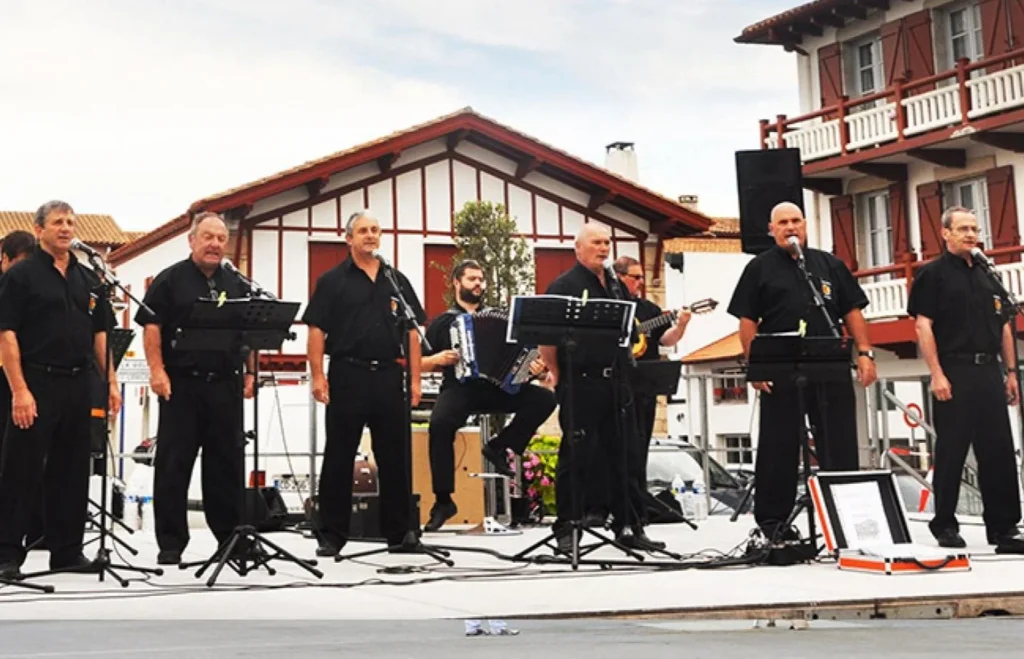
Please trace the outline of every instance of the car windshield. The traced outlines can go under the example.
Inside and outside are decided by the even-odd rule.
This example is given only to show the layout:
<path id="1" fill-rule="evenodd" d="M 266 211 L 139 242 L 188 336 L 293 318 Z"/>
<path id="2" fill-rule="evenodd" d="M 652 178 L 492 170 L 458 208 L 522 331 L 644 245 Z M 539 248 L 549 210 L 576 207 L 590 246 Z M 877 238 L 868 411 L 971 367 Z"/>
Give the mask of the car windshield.
<path id="1" fill-rule="evenodd" d="M 669 487 L 677 473 L 683 481 L 692 481 L 703 480 L 704 475 L 700 451 L 694 447 L 651 450 L 648 462 L 648 483 Z M 715 460 L 709 459 L 709 472 L 712 488 L 741 488 L 739 482 L 720 465 Z"/>

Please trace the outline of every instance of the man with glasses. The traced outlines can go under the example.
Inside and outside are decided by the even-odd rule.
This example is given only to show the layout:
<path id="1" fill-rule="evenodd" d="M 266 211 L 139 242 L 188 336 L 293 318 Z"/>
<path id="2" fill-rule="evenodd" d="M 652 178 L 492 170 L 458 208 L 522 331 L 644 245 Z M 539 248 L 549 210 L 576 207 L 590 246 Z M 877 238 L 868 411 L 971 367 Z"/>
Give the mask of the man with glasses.
<path id="1" fill-rule="evenodd" d="M 937 434 L 934 461 L 935 514 L 929 526 L 940 547 L 965 548 L 955 515 L 959 497 L 961 475 L 969 448 L 973 445 L 976 457 L 988 544 L 995 545 L 997 553 L 1024 553 L 1024 539 L 1017 530 L 1021 515 L 1015 456 L 1007 405 L 1018 405 L 1019 391 L 1012 325 L 1016 312 L 983 270 L 987 265 L 976 263 L 971 251 L 977 247 L 978 226 L 975 214 L 960 206 L 947 209 L 941 217 L 942 233 L 946 248 L 941 256 L 917 270 L 908 301 L 908 314 L 914 318 L 920 351 L 930 371 L 934 408 L 933 421 Z"/>
<path id="2" fill-rule="evenodd" d="M 455 377 L 454 366 L 459 360 L 459 353 L 451 348 L 450 328 L 460 314 L 480 311 L 487 281 L 479 262 L 465 259 L 454 268 L 451 279 L 455 294 L 455 301 L 451 309 L 434 319 L 425 333 L 433 351 L 421 361 L 424 372 L 443 369 L 442 387 L 430 418 L 429 429 L 430 464 L 435 499 L 425 531 L 438 531 L 448 519 L 457 515 L 457 507 L 451 496 L 454 491 L 454 442 L 457 433 L 472 413 L 510 413 L 515 415 L 513 420 L 482 448 L 483 455 L 494 467 L 496 472 L 511 478 L 515 475 L 507 463 L 508 451 L 521 456 L 537 429 L 554 412 L 556 401 L 553 392 L 540 386 L 525 385 L 514 395 L 483 379 L 473 379 L 460 383 Z M 536 376 L 544 371 L 543 363 L 538 359 L 530 368 Z"/>

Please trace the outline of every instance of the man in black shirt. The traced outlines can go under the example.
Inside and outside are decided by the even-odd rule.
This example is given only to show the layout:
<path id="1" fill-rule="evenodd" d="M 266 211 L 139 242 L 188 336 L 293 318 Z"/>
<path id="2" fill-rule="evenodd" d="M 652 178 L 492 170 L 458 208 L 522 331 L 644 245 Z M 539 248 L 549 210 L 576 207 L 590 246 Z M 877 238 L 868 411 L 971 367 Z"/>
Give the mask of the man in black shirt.
<path id="1" fill-rule="evenodd" d="M 959 496 L 961 475 L 969 448 L 974 445 L 988 541 L 996 546 L 999 553 L 1024 553 L 1024 540 L 1017 530 L 1021 515 L 1015 456 L 1007 406 L 1018 404 L 1019 394 L 1012 328 L 1015 312 L 983 270 L 989 266 L 975 262 L 971 252 L 977 246 L 978 226 L 975 216 L 967 208 L 953 207 L 944 211 L 941 220 L 946 249 L 938 258 L 916 270 L 908 302 L 908 315 L 914 316 L 919 348 L 931 374 L 931 391 L 935 399 L 933 417 L 936 434 L 934 469 L 935 515 L 929 526 L 940 547 L 962 548 L 967 545 L 959 533 L 955 514 Z M 1001 352 L 1006 373 L 1005 382 L 998 358 Z"/>
<path id="2" fill-rule="evenodd" d="M 203 212 L 195 216 L 188 237 L 191 255 L 158 273 L 148 288 L 143 301 L 154 314 L 140 308 L 134 320 L 143 326 L 143 341 L 152 392 L 157 395 L 160 409 L 155 460 L 153 500 L 159 564 L 178 565 L 190 539 L 187 517 L 188 489 L 198 451 L 202 449 L 202 478 L 203 508 L 208 526 L 221 544 L 229 539 L 234 528 L 242 523 L 241 494 L 244 487 L 243 465 L 244 451 L 242 397 L 251 398 L 254 392 L 253 357 L 249 355 L 247 372 L 242 375 L 243 356 L 227 351 L 203 351 L 175 350 L 172 343 L 178 330 L 187 319 L 195 302 L 201 299 L 233 299 L 246 297 L 250 292 L 243 280 L 222 265 L 229 234 L 224 222 L 217 213 Z"/>
<path id="3" fill-rule="evenodd" d="M 424 370 L 431 371 L 443 368 L 442 386 L 430 418 L 429 429 L 430 462 L 435 501 L 424 531 L 435 531 L 457 513 L 457 507 L 451 496 L 454 491 L 454 442 L 458 429 L 463 426 L 471 413 L 515 413 L 513 421 L 482 447 L 483 455 L 495 468 L 498 473 L 514 478 L 514 473 L 507 464 L 507 451 L 521 456 L 539 426 L 549 417 L 556 407 L 555 395 L 549 390 L 526 382 L 516 394 L 510 394 L 485 379 L 473 379 L 460 383 L 456 378 L 454 366 L 459 360 L 459 353 L 452 348 L 450 331 L 459 314 L 479 312 L 486 282 L 483 270 L 477 262 L 469 260 L 458 264 L 453 271 L 452 278 L 456 299 L 454 306 L 431 323 L 425 335 L 433 351 L 423 359 Z M 536 375 L 543 370 L 543 363 L 538 360 L 531 368 Z"/>
<path id="4" fill-rule="evenodd" d="M 814 287 L 820 291 L 830 318 L 841 331 L 844 326 L 856 344 L 857 376 L 865 389 L 876 380 L 876 370 L 862 309 L 868 305 L 867 297 L 845 264 L 833 255 L 806 246 L 806 224 L 800 207 L 784 201 L 773 208 L 769 228 L 777 245 L 753 258 L 743 271 L 727 311 L 740 320 L 739 337 L 747 360 L 755 335 L 799 332 L 808 337 L 832 336 L 829 324 L 813 300 L 812 293 L 798 266 L 798 255 L 789 242 L 790 236 L 799 240 L 807 271 Z M 751 385 L 762 393 L 755 473 L 755 520 L 769 540 L 793 539 L 791 529 L 782 528 L 795 504 L 802 421 L 799 417 L 796 384 L 789 382 L 755 382 Z M 806 410 L 816 431 L 814 439 L 817 461 L 822 469 L 843 471 L 859 469 L 853 379 L 810 386 L 805 391 Z"/>
<path id="5" fill-rule="evenodd" d="M 39 243 L 29 258 L 11 267 L 0 282 L 0 356 L 12 394 L 11 418 L 6 430 L 0 474 L 0 577 L 15 578 L 24 559 L 23 540 L 34 500 L 45 490 L 45 532 L 50 553 L 50 569 L 62 571 L 93 571 L 94 566 L 82 553 L 88 498 L 91 406 L 88 369 L 106 368 L 106 321 L 112 310 L 100 290 L 98 277 L 79 262 L 70 250 L 74 234 L 74 211 L 66 202 L 52 201 L 42 205 L 35 215 L 35 230 Z M 111 413 L 117 413 L 121 402 L 116 377 L 111 367 L 109 399 Z"/>
<path id="6" fill-rule="evenodd" d="M 575 482 L 573 460 L 594 464 L 589 458 L 592 451 L 602 450 L 608 468 L 612 473 L 612 485 L 617 488 L 625 484 L 628 493 L 625 499 L 616 492 L 610 495 L 609 507 L 613 516 L 612 527 L 619 543 L 627 547 L 651 550 L 664 548 L 664 544 L 652 540 L 645 535 L 642 524 L 643 494 L 638 485 L 640 478 L 636 438 L 636 420 L 626 383 L 629 356 L 627 348 L 617 348 L 610 355 L 608 349 L 582 336 L 572 357 L 573 363 L 570 372 L 564 351 L 557 346 L 540 346 L 540 352 L 549 370 L 549 382 L 555 386 L 563 435 L 559 450 L 556 477 L 556 496 L 557 518 L 553 527 L 560 552 L 571 552 L 572 534 L 568 523 L 583 512 L 576 509 L 576 489 L 585 485 Z M 629 300 L 629 296 L 611 270 L 603 267 L 610 251 L 610 236 L 607 228 L 587 222 L 575 242 L 577 263 L 551 283 L 545 294 L 570 296 L 576 298 Z M 568 402 L 566 386 L 571 382 L 573 397 L 572 406 Z M 565 436 L 570 427 L 574 428 L 574 437 Z"/>
<path id="7" fill-rule="evenodd" d="M 421 547 L 411 516 L 411 485 L 407 464 L 405 395 L 403 361 L 411 373 L 411 407 L 418 405 L 421 394 L 420 372 L 421 350 L 416 328 L 408 329 L 409 355 L 403 355 L 403 339 L 399 329 L 403 314 L 388 274 L 393 274 L 404 298 L 412 308 L 418 324 L 425 323 L 425 313 L 407 278 L 377 257 L 380 241 L 380 223 L 365 211 L 353 214 L 347 221 L 345 235 L 350 247 L 348 259 L 320 276 L 302 320 L 309 326 L 308 351 L 314 399 L 326 405 L 326 441 L 319 491 L 320 545 L 316 552 L 320 556 L 336 556 L 348 540 L 352 504 L 352 466 L 366 425 L 370 429 L 373 455 L 378 468 L 380 496 L 380 528 L 392 552 L 418 552 Z M 326 353 L 330 359 L 329 374 L 325 377 L 322 361 Z"/>

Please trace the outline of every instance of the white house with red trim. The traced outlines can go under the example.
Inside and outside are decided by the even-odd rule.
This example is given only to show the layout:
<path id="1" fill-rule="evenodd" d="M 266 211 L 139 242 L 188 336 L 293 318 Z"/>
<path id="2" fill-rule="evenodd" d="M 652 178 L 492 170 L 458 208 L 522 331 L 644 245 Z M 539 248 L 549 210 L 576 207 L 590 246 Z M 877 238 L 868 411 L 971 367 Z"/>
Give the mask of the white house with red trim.
<path id="1" fill-rule="evenodd" d="M 382 223 L 382 254 L 409 277 L 431 318 L 444 310 L 445 274 L 431 263 L 448 264 L 453 254 L 452 217 L 468 201 L 485 200 L 504 204 L 533 249 L 538 291 L 574 263 L 573 238 L 584 222 L 598 222 L 611 228 L 614 256 L 631 255 L 660 272 L 664 239 L 705 232 L 714 222 L 697 211 L 640 185 L 635 179 L 635 154 L 628 142 L 608 145 L 609 162 L 627 175 L 596 166 L 466 108 L 449 115 L 193 202 L 186 212 L 110 255 L 122 281 L 141 298 L 151 277 L 170 264 L 188 256 L 187 234 L 193 214 L 209 210 L 224 214 L 232 234 L 228 253 L 233 262 L 263 287 L 284 300 L 305 303 L 318 276 L 347 256 L 343 227 L 349 214 L 366 207 Z M 307 452 L 310 433 L 309 399 L 305 387 L 261 389 L 260 420 L 260 451 L 281 452 L 283 439 L 291 452 Z M 156 413 L 144 419 L 143 407 L 150 394 L 145 386 L 132 385 L 128 393 L 122 423 L 125 450 L 131 450 L 143 435 L 156 433 Z M 305 327 L 295 323 L 296 340 L 287 343 L 279 355 L 262 355 L 261 370 L 305 373 Z M 278 398 L 287 410 L 285 424 L 275 419 Z M 122 316 L 128 327 L 137 309 L 133 302 Z M 141 331 L 133 346 L 135 358 L 142 358 Z M 322 412 L 315 415 L 322 450 Z"/>

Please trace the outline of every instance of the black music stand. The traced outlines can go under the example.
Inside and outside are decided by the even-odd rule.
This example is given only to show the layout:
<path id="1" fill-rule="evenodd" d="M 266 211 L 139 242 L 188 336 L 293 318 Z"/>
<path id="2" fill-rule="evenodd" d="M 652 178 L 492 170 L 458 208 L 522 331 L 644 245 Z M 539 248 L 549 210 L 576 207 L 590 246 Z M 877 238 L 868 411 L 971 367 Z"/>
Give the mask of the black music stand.
<path id="1" fill-rule="evenodd" d="M 814 517 L 814 508 L 810 493 L 811 461 L 810 437 L 814 434 L 807 415 L 806 392 L 808 385 L 847 381 L 851 378 L 851 339 L 847 337 L 805 337 L 794 335 L 766 335 L 756 335 L 751 345 L 746 380 L 752 382 L 789 383 L 797 388 L 798 411 L 802 426 L 799 439 L 802 452 L 804 492 L 781 529 L 789 529 L 802 509 L 806 509 L 807 516 L 809 549 L 813 552 L 808 558 L 815 556 L 820 550 L 817 544 Z M 819 432 L 814 446 L 820 450 L 824 446 Z M 828 425 L 823 411 L 822 426 Z M 772 541 L 778 538 L 767 538 Z"/>
<path id="2" fill-rule="evenodd" d="M 176 331 L 171 343 L 174 350 L 227 352 L 239 355 L 243 364 L 251 352 L 280 349 L 285 339 L 294 338 L 290 328 L 301 304 L 274 300 L 241 298 L 228 300 L 215 300 L 201 299 L 194 303 L 188 317 Z M 323 573 L 313 568 L 317 561 L 300 559 L 264 537 L 246 520 L 245 448 L 244 433 L 239 433 L 241 477 L 239 492 L 241 520 L 227 540 L 201 566 L 195 575 L 198 579 L 213 563 L 217 565 L 207 582 L 207 587 L 212 587 L 225 565 L 229 565 L 240 577 L 263 567 L 273 576 L 276 572 L 269 564 L 271 560 L 285 560 L 301 567 L 318 578 L 323 578 Z M 183 569 L 200 564 L 183 562 L 178 566 Z M 242 391 L 244 374 L 239 374 L 239 390 Z M 276 552 L 271 554 L 262 550 L 264 544 Z M 241 405 L 236 413 L 243 414 Z"/>
<path id="3" fill-rule="evenodd" d="M 606 299 L 585 300 L 564 295 L 513 296 L 507 340 L 542 346 L 556 345 L 565 358 L 565 379 L 568 428 L 563 428 L 563 442 L 568 442 L 569 452 L 575 452 L 577 442 L 573 413 L 573 388 L 570 373 L 574 364 L 590 364 L 608 366 L 616 363 L 622 350 L 628 347 L 632 334 L 635 302 Z M 579 478 L 579 459 L 572 458 L 573 477 L 576 483 L 569 524 L 572 541 L 571 564 L 574 571 L 581 564 L 580 541 L 584 532 L 600 540 L 597 544 L 586 548 L 586 554 L 604 545 L 612 545 L 634 559 L 644 561 L 644 556 L 583 524 L 581 510 L 582 485 Z M 512 560 L 532 560 L 527 555 L 541 546 L 552 547 L 549 543 L 559 535 L 553 531 L 542 539 L 515 555 Z M 609 561 L 597 560 L 585 564 L 608 565 Z M 586 337 L 589 345 L 581 347 L 578 341 Z"/>

